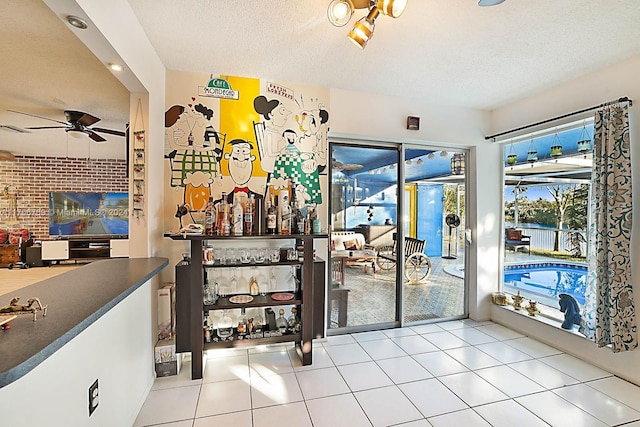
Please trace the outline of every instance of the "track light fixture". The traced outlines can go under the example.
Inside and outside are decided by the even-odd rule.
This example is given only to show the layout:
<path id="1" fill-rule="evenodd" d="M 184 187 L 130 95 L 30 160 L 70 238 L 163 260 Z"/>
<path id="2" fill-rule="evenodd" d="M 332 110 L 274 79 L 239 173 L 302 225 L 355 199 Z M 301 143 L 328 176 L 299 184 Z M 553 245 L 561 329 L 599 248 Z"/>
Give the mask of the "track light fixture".
<path id="1" fill-rule="evenodd" d="M 348 38 L 361 48 L 364 48 L 371 37 L 372 37 L 375 26 L 375 21 L 379 14 L 381 14 L 395 18 L 399 17 L 404 11 L 408 0 L 332 0 L 329 5 L 327 14 L 330 22 L 334 25 L 340 27 L 345 25 L 350 21 L 355 9 L 369 9 L 367 16 L 357 21 L 353 28 L 348 34 Z"/>

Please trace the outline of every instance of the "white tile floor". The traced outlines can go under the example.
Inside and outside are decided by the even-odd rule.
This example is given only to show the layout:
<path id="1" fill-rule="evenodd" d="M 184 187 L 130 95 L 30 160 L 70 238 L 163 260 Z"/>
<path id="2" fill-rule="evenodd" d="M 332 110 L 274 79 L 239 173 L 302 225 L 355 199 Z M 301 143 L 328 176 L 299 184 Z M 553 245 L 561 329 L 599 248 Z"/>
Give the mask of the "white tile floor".
<path id="1" fill-rule="evenodd" d="M 338 336 L 314 343 L 313 365 L 302 367 L 291 345 L 284 345 L 209 352 L 203 380 L 190 380 L 190 365 L 185 363 L 179 376 L 157 379 L 135 422 L 135 426 L 194 427 L 250 427 L 311 426 L 316 427 L 403 426 L 407 427 L 446 426 L 617 426 L 640 427 L 640 388 L 560 351 L 494 323 L 463 320 L 408 328 Z"/>

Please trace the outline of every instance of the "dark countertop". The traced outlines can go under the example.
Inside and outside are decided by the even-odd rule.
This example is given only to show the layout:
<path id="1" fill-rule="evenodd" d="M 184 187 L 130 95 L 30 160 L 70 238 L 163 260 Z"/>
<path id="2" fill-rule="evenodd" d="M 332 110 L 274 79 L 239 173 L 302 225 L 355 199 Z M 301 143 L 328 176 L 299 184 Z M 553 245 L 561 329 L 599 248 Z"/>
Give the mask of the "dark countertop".
<path id="1" fill-rule="evenodd" d="M 25 375 L 84 330 L 168 265 L 168 259 L 155 257 L 151 258 L 113 259 L 96 261 L 79 268 L 22 288 L 14 292 L 0 296 L 0 307 L 8 306 L 13 296 L 21 297 L 19 303 L 26 304 L 29 297 L 38 297 L 43 305 L 48 305 L 46 318 L 42 316 L 43 312 L 38 310 L 35 323 L 31 314 L 24 314 L 11 321 L 11 327 L 7 330 L 0 330 L 0 389 Z"/>

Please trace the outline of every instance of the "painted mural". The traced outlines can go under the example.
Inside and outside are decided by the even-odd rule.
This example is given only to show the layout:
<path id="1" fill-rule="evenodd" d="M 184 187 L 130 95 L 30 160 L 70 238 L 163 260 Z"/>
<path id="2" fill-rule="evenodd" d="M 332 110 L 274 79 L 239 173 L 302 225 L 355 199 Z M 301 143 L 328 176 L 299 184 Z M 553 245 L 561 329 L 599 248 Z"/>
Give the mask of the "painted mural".
<path id="1" fill-rule="evenodd" d="M 165 116 L 165 157 L 167 161 L 169 186 L 174 192 L 181 193 L 182 201 L 193 211 L 203 211 L 210 195 L 218 202 L 226 192 L 230 203 L 237 197 L 245 198 L 252 194 L 259 199 L 265 196 L 267 185 L 274 185 L 275 189 L 285 188 L 289 179 L 297 183 L 297 200 L 301 206 L 316 206 L 323 203 L 320 176 L 326 174 L 328 144 L 329 112 L 325 106 L 329 103 L 329 91 L 325 88 L 279 83 L 250 78 L 170 72 L 167 79 L 167 98 Z"/>

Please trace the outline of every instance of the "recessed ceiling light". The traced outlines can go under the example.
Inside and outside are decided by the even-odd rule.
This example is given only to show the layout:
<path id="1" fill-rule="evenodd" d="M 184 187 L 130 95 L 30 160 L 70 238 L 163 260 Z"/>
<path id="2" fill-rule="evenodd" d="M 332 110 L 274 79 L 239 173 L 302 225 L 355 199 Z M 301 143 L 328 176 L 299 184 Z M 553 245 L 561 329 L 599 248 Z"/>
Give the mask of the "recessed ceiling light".
<path id="1" fill-rule="evenodd" d="M 70 24 L 75 27 L 79 29 L 87 29 L 88 27 L 86 21 L 81 18 L 71 15 L 70 15 L 66 17 L 66 18 L 69 23 Z"/>
<path id="2" fill-rule="evenodd" d="M 108 63 L 109 68 L 113 71 L 119 72 L 123 70 L 123 66 L 117 63 Z"/>

